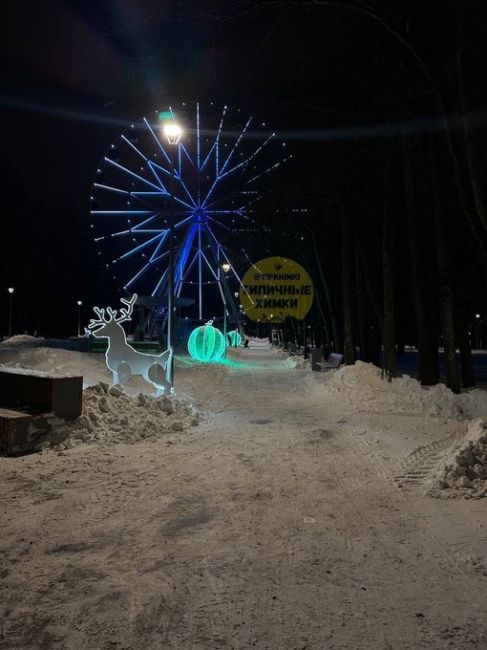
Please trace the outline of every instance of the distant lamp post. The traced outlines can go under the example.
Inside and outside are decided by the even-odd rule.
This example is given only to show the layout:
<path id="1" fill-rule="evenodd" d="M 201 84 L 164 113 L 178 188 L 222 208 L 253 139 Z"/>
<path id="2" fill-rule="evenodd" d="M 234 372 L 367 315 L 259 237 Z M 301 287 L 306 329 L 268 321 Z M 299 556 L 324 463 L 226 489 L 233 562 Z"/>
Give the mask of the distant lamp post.
<path id="1" fill-rule="evenodd" d="M 480 314 L 476 313 L 478 314 L 475 314 L 475 324 L 476 344 L 476 348 L 479 350 L 481 348 L 480 341 Z"/>
<path id="2" fill-rule="evenodd" d="M 78 314 L 77 331 L 77 336 L 80 337 L 81 335 L 81 309 L 83 302 L 80 300 L 77 301 L 78 310 Z"/>
<path id="3" fill-rule="evenodd" d="M 171 351 L 168 362 L 169 364 L 167 379 L 171 385 L 174 385 L 174 363 L 173 338 L 175 329 L 174 314 L 174 305 L 175 301 L 174 290 L 174 207 L 175 168 L 173 155 L 171 151 L 170 159 L 171 173 L 170 198 L 169 225 L 169 238 L 168 281 L 168 313 L 167 336 L 167 348 Z M 182 129 L 175 121 L 166 121 L 163 125 L 163 132 L 169 145 L 173 147 L 177 146 L 182 135 Z"/>
<path id="4" fill-rule="evenodd" d="M 9 338 L 12 334 L 12 317 L 13 295 L 15 291 L 15 290 L 12 286 L 8 288 L 9 298 L 9 310 L 8 331 Z"/>
<path id="5" fill-rule="evenodd" d="M 224 315 L 223 322 L 223 334 L 225 339 L 225 343 L 227 343 L 227 310 L 226 297 L 225 290 L 223 290 Z M 231 268 L 231 264 L 227 262 L 221 263 L 221 267 L 226 277 Z"/>

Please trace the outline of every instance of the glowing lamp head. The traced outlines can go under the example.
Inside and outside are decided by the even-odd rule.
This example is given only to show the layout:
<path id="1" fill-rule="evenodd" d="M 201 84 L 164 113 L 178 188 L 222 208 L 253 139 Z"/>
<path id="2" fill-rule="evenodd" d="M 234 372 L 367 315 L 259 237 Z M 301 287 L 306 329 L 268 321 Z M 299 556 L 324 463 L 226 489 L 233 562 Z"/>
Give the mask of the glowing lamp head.
<path id="1" fill-rule="evenodd" d="M 475 314 L 475 317 L 478 319 L 480 319 L 480 314 Z"/>
<path id="2" fill-rule="evenodd" d="M 222 264 L 222 270 L 225 272 L 223 273 L 228 273 L 231 267 L 231 266 L 228 262 Z"/>
<path id="3" fill-rule="evenodd" d="M 80 300 L 78 300 L 77 303 L 78 306 L 82 306 L 82 301 Z"/>
<path id="4" fill-rule="evenodd" d="M 8 293 L 11 294 L 12 294 L 16 291 L 15 290 L 13 287 L 9 287 L 8 289 Z"/>
<path id="5" fill-rule="evenodd" d="M 163 126 L 163 131 L 165 136 L 167 140 L 170 145 L 177 145 L 182 135 L 182 129 L 177 123 L 173 122 L 166 122 Z"/>

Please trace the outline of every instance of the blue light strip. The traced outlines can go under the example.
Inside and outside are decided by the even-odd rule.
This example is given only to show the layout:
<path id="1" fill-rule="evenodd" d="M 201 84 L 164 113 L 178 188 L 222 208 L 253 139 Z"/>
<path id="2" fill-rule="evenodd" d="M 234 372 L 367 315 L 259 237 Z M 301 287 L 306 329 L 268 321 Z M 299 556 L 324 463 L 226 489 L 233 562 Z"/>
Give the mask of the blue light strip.
<path id="1" fill-rule="evenodd" d="M 150 260 L 149 262 L 142 267 L 128 282 L 123 288 L 126 290 L 127 289 L 143 275 L 150 267 L 152 263 Z"/>
<path id="2" fill-rule="evenodd" d="M 105 161 L 123 171 L 133 177 L 136 178 L 154 189 L 159 190 L 159 187 L 155 185 L 149 181 L 138 175 L 112 160 L 106 157 L 105 156 Z"/>
<path id="3" fill-rule="evenodd" d="M 198 101 L 196 104 L 196 141 L 197 159 L 197 163 L 196 165 L 197 171 L 200 171 L 200 115 L 200 106 Z"/>
<path id="4" fill-rule="evenodd" d="M 226 172 L 220 175 L 220 178 L 222 178 L 233 172 L 252 161 L 264 148 L 273 138 L 276 135 L 273 132 L 255 151 L 255 152 L 248 157 L 248 158 Z"/>
<path id="5" fill-rule="evenodd" d="M 144 116 L 143 120 L 154 138 L 160 150 L 163 154 L 169 164 L 170 164 L 170 159 L 161 142 L 155 133 L 148 121 Z"/>
<path id="6" fill-rule="evenodd" d="M 159 233 L 158 235 L 144 242 L 117 258 L 117 261 L 119 261 L 127 258 L 146 248 L 156 241 L 162 236 Z"/>
<path id="7" fill-rule="evenodd" d="M 127 214 L 137 216 L 141 215 L 154 214 L 153 210 L 142 211 L 132 210 L 90 210 L 91 214 L 102 215 L 120 215 Z"/>
<path id="8" fill-rule="evenodd" d="M 184 272 L 185 266 L 186 268 L 188 258 L 190 254 L 194 239 L 197 229 L 197 225 L 193 224 L 188 230 L 188 231 L 179 252 L 176 268 L 175 278 L 177 283 L 182 284 Z"/>
<path id="9" fill-rule="evenodd" d="M 201 250 L 201 255 L 205 261 L 210 271 L 217 281 L 219 281 L 219 279 L 217 275 L 211 265 L 203 250 Z"/>
<path id="10" fill-rule="evenodd" d="M 198 170 L 194 162 L 184 145 L 180 143 L 179 146 L 179 151 L 184 153 L 186 157 L 195 171 L 199 171 Z"/>
<path id="11" fill-rule="evenodd" d="M 105 190 L 123 194 L 130 194 L 130 192 L 129 191 L 114 187 L 102 184 L 95 182 L 94 187 Z"/>
<path id="12" fill-rule="evenodd" d="M 191 205 L 180 199 L 176 196 L 172 197 L 175 201 L 191 210 L 196 208 L 196 204 L 192 196 L 183 180 L 176 171 L 175 176 L 175 180 L 179 183 L 186 193 L 188 197 L 191 202 Z M 171 175 L 171 172 L 165 169 L 156 163 L 151 161 L 149 164 L 150 166 L 158 169 L 168 176 L 170 179 Z M 166 195 L 170 197 L 170 193 L 166 191 Z M 162 186 L 162 182 L 160 179 L 159 181 Z"/>
<path id="13" fill-rule="evenodd" d="M 165 286 L 168 273 L 168 269 L 166 269 L 159 280 L 151 294 L 152 297 L 160 295 L 160 290 L 161 286 Z"/>
<path id="14" fill-rule="evenodd" d="M 221 176 L 231 159 L 235 151 L 239 145 L 250 124 L 252 120 L 252 115 L 248 120 L 237 139 L 234 145 L 224 163 L 221 168 L 219 176 Z"/>
<path id="15" fill-rule="evenodd" d="M 198 224 L 198 270 L 199 292 L 199 318 L 202 319 L 203 309 L 203 303 L 202 280 L 203 282 L 202 273 L 202 241 L 201 224 Z"/>

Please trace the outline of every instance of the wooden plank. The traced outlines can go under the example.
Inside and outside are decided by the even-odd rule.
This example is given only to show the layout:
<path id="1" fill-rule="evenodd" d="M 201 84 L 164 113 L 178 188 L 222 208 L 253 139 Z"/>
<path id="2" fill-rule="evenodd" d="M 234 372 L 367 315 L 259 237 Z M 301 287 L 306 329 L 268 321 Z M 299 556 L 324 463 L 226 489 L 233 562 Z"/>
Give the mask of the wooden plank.
<path id="1" fill-rule="evenodd" d="M 49 421 L 45 414 L 40 415 L 36 415 L 13 411 L 9 409 L 0 409 L 0 450 L 10 455 L 17 455 L 31 452 L 35 450 L 42 437 L 49 431 L 50 427 Z"/>
<path id="2" fill-rule="evenodd" d="M 33 410 L 46 413 L 51 412 L 64 419 L 74 419 L 81 415 L 82 405 L 82 398 L 83 378 L 79 376 L 69 377 L 53 377 L 46 375 L 38 375 L 6 370 L 0 372 L 0 402 L 3 406 L 17 408 L 28 411 Z"/>

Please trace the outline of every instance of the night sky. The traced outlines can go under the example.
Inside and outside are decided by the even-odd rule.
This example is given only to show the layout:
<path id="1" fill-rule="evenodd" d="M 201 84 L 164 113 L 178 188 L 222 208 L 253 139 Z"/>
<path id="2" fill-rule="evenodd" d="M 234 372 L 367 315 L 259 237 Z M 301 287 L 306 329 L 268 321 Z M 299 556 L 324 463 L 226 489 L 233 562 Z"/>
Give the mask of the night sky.
<path id="1" fill-rule="evenodd" d="M 481 25 L 468 3 L 403 0 L 397 3 L 252 1 L 130 0 L 7 2 L 2 6 L 2 80 L 0 102 L 2 129 L 2 252 L 0 262 L 0 334 L 6 331 L 7 286 L 15 286 L 15 330 L 54 335 L 74 335 L 77 314 L 76 299 L 84 300 L 87 317 L 94 303 L 112 300 L 118 288 L 100 264 L 89 230 L 89 197 L 97 165 L 124 126 L 155 109 L 183 101 L 229 103 L 269 123 L 286 138 L 294 159 L 279 171 L 259 217 L 271 230 L 255 252 L 288 255 L 306 264 L 314 276 L 318 273 L 310 254 L 310 237 L 318 241 L 333 299 L 340 305 L 340 247 L 337 202 L 345 203 L 365 251 L 372 278 L 378 277 L 385 160 L 400 164 L 401 152 L 396 140 L 401 133 L 438 134 L 438 165 L 444 213 L 451 243 L 451 262 L 460 294 L 465 295 L 469 312 L 481 311 L 485 303 L 485 272 L 469 224 L 463 219 L 443 132 L 443 117 L 454 123 L 459 111 L 466 108 L 476 119 L 478 141 L 484 144 L 483 113 L 485 106 L 481 64 L 485 61 Z M 399 270 L 396 281 L 404 329 L 412 332 L 410 277 L 405 250 L 406 224 L 398 218 L 396 259 Z M 455 71 L 459 25 L 463 28 L 467 107 L 461 105 Z M 392 177 L 391 211 L 402 213 L 400 173 Z M 433 85 L 440 85 L 443 105 L 436 100 Z M 290 208 L 308 210 L 297 218 Z M 426 146 L 417 159 L 427 160 Z"/>

